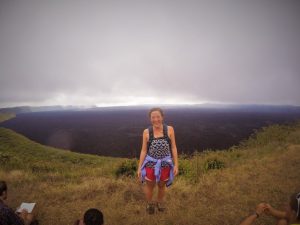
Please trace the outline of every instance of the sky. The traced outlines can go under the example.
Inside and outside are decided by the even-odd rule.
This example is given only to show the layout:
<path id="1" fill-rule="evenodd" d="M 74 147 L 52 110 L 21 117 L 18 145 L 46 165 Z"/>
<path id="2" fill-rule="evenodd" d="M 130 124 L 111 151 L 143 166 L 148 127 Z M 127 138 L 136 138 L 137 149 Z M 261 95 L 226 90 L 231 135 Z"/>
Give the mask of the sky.
<path id="1" fill-rule="evenodd" d="M 217 103 L 292 105 L 300 105 L 300 0 L 210 0 L 204 1 L 178 0 L 118 0 L 97 1 L 85 0 L 35 0 L 0 0 L 0 107 L 7 107 L 25 105 L 39 106 L 48 105 L 94 105 L 98 106 L 152 104 L 184 104 Z"/>

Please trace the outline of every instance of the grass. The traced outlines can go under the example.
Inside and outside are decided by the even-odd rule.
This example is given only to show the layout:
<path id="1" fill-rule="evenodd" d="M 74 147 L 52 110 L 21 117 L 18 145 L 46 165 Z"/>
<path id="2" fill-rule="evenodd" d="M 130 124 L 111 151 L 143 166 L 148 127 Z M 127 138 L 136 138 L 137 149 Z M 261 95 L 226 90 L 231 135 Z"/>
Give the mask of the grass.
<path id="1" fill-rule="evenodd" d="M 38 144 L 8 129 L 0 128 L 0 180 L 6 180 L 9 186 L 9 195 L 8 204 L 15 209 L 21 202 L 37 202 L 37 211 L 40 222 L 45 225 L 70 224 L 82 215 L 86 209 L 93 207 L 101 209 L 105 216 L 105 224 L 117 225 L 122 224 L 146 224 L 184 225 L 205 224 L 209 225 L 228 224 L 237 224 L 254 209 L 257 203 L 265 201 L 278 208 L 282 208 L 282 203 L 286 202 L 290 194 L 300 190 L 300 153 L 300 123 L 287 126 L 274 125 L 264 128 L 239 145 L 223 151 L 207 151 L 203 153 L 195 153 L 193 157 L 180 156 L 180 169 L 181 175 L 177 177 L 174 183 L 168 190 L 166 197 L 169 211 L 151 216 L 146 214 L 142 186 L 134 176 L 128 177 L 115 176 L 125 164 L 132 168 L 133 160 L 105 157 L 75 153 Z M 262 216 L 256 224 L 271 224 L 274 219 Z"/>
<path id="2" fill-rule="evenodd" d="M 15 114 L 13 113 L 0 113 L 0 123 L 6 120 L 7 120 L 11 119 L 15 117 Z"/>

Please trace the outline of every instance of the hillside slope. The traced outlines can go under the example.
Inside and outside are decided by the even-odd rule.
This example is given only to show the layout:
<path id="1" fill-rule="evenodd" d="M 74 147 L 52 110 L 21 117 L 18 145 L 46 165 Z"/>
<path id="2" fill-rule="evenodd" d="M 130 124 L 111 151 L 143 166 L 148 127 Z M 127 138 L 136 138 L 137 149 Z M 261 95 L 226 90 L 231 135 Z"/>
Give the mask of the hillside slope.
<path id="1" fill-rule="evenodd" d="M 15 117 L 15 114 L 14 113 L 10 113 L 6 112 L 8 113 L 0 113 L 0 123 L 13 118 Z"/>
<path id="2" fill-rule="evenodd" d="M 177 177 L 173 185 L 168 191 L 166 198 L 168 205 L 168 212 L 153 216 L 146 215 L 142 191 L 142 187 L 135 178 L 116 178 L 114 174 L 117 169 L 125 159 L 102 157 L 75 153 L 43 146 L 32 141 L 8 129 L 0 128 L 0 179 L 8 181 L 9 189 L 8 205 L 16 208 L 22 201 L 29 202 L 37 202 L 38 217 L 41 223 L 45 225 L 71 224 L 74 220 L 82 215 L 87 208 L 94 207 L 100 208 L 105 216 L 105 223 L 114 225 L 121 224 L 210 224 L 238 224 L 241 219 L 254 209 L 255 205 L 262 201 L 266 201 L 275 207 L 282 207 L 291 193 L 300 190 L 300 153 L 300 123 L 291 126 L 276 126 L 267 127 L 239 146 L 233 147 L 225 151 L 200 153 L 190 158 L 184 157 L 180 158 L 180 170 L 182 175 Z M 258 224 L 270 224 L 273 220 L 267 217 L 261 217 Z"/>

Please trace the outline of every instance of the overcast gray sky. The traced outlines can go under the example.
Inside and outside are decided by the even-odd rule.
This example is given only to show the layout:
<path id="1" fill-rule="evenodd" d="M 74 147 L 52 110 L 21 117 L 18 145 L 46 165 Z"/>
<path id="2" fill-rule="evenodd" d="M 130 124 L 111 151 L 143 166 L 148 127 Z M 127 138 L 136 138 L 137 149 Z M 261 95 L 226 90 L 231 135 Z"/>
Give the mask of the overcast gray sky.
<path id="1" fill-rule="evenodd" d="M 173 0 L 102 1 L 50 0 L 0 0 L 0 106 L 33 105 L 118 105 L 152 103 L 172 104 L 177 103 L 200 103 L 207 102 L 220 103 L 289 104 L 300 105 L 300 0 L 209 0 L 205 1 Z"/>

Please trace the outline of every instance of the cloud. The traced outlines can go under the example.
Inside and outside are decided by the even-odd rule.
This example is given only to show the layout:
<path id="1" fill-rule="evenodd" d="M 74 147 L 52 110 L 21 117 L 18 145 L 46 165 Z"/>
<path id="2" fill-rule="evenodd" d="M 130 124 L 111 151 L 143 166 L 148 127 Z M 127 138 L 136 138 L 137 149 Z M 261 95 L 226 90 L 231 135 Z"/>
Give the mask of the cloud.
<path id="1" fill-rule="evenodd" d="M 300 65 L 298 61 L 300 57 L 300 29 L 298 25 L 300 4 L 298 1 L 253 1 L 249 2 L 227 1 L 112 1 L 75 1 L 64 1 L 59 2 L 47 1 L 0 1 L 0 28 L 1 32 L 0 47 L 0 106 L 26 104 L 40 105 L 47 104 L 96 104 L 100 105 L 111 104 L 120 104 L 206 102 L 281 104 L 300 104 Z"/>

